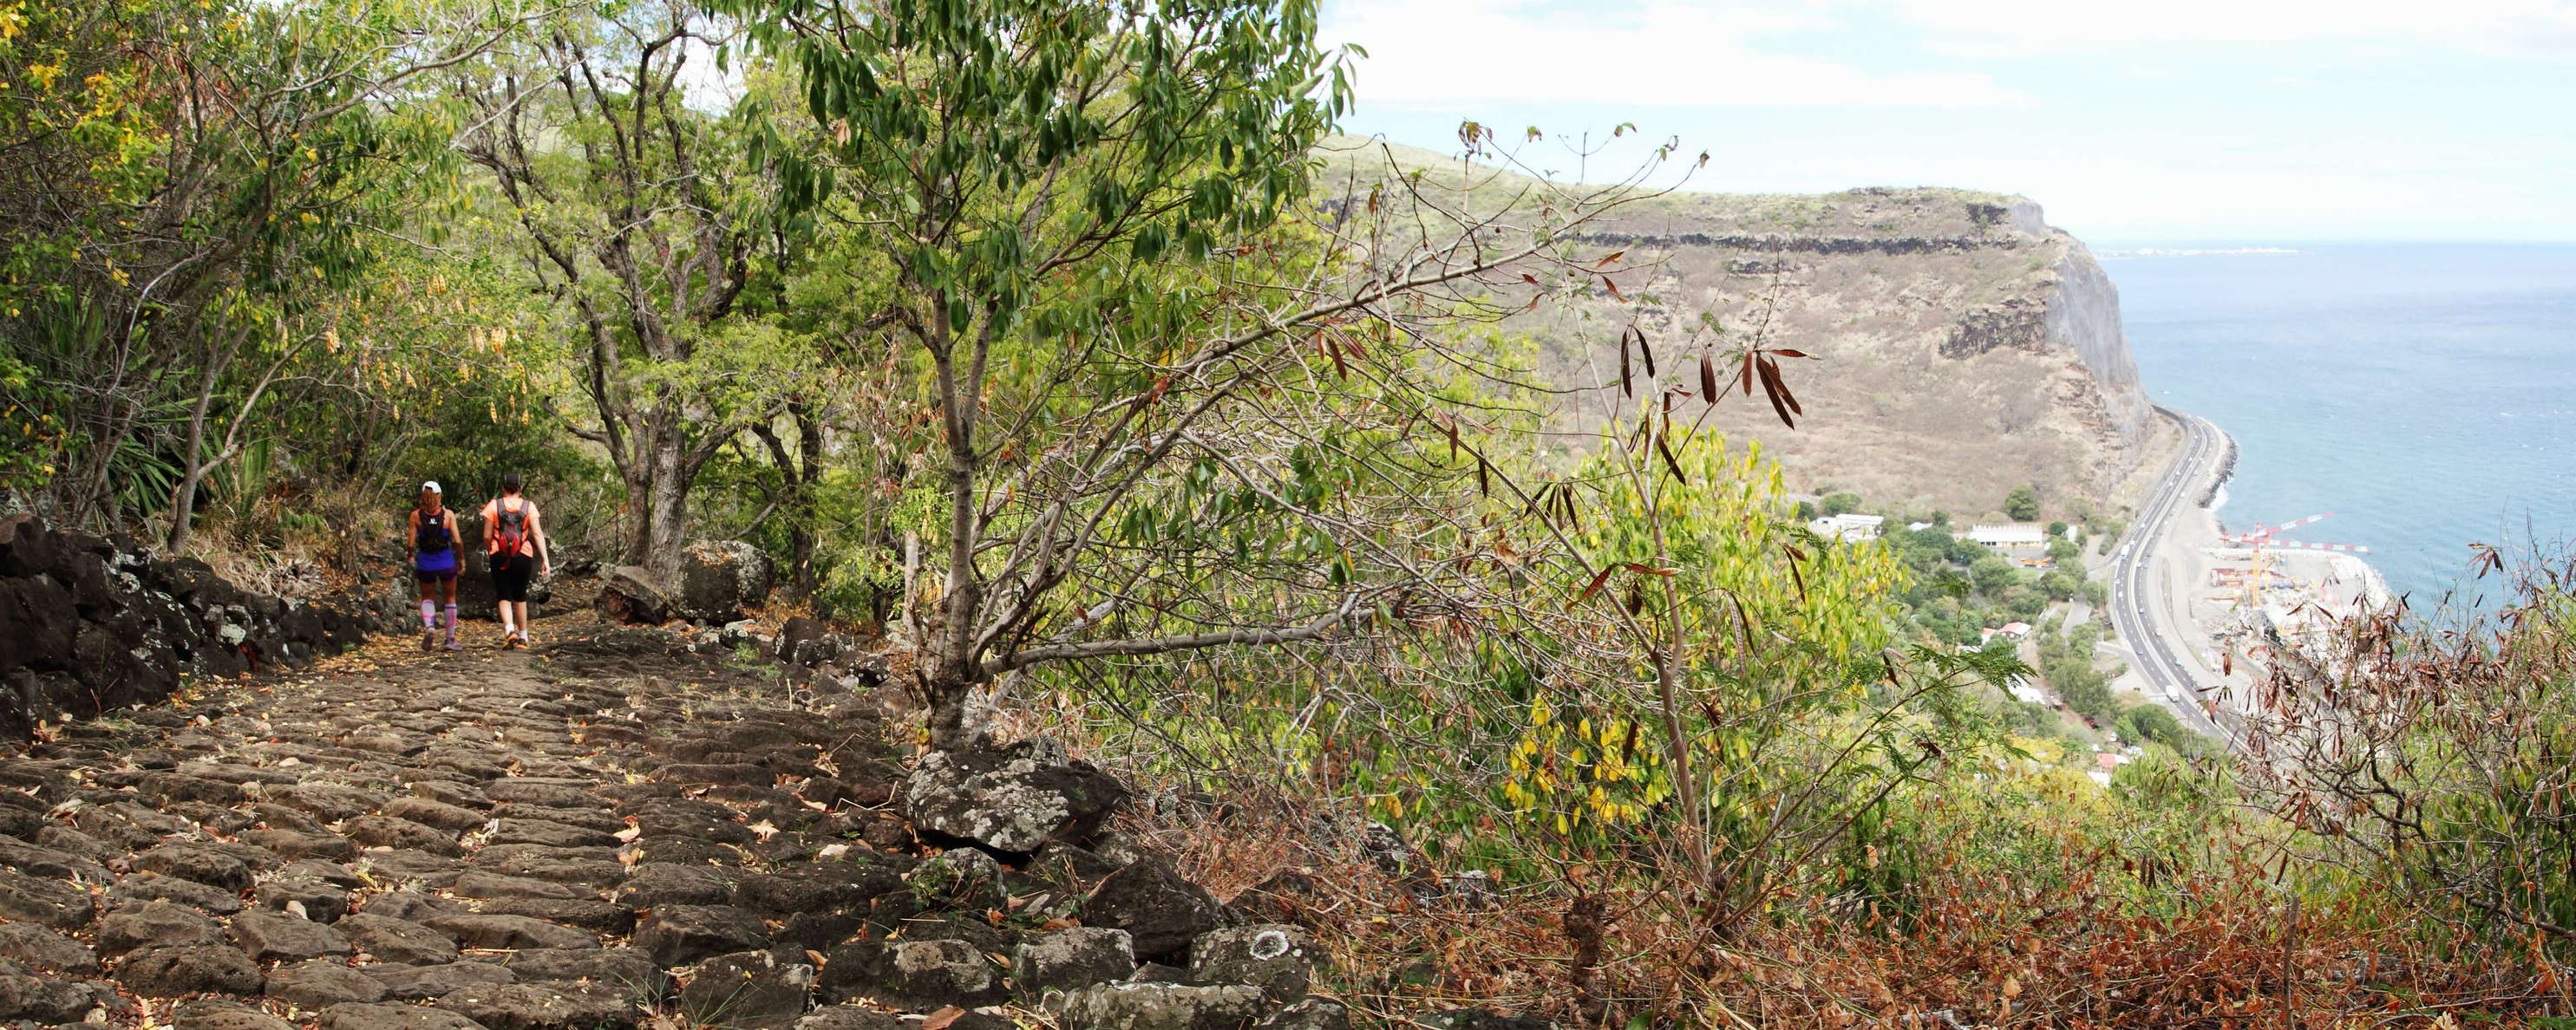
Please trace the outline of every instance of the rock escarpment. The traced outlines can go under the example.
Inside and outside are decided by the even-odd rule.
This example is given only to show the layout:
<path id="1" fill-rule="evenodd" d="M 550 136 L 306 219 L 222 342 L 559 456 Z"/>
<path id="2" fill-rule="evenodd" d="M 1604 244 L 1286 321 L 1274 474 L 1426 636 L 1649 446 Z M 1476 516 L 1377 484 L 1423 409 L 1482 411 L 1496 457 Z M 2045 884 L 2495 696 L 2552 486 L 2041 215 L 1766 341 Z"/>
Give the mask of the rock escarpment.
<path id="1" fill-rule="evenodd" d="M 2045 224 L 2038 206 L 2026 200 L 1939 189 L 1866 189 L 1803 199 L 1678 195 L 1642 205 L 1585 238 L 1601 246 L 1624 250 L 1619 298 L 1604 290 L 1583 299 L 1574 315 L 1549 317 L 1541 339 L 1583 342 L 1613 337 L 1603 325 L 1636 324 L 1668 351 L 1728 350 L 1753 340 L 1815 356 L 1784 369 L 1808 412 L 1795 430 L 1783 427 L 1760 400 L 1723 404 L 1713 423 L 1735 440 L 1755 439 L 1787 469 L 1794 489 L 1854 489 L 1879 502 L 1921 502 L 1961 512 L 1990 511 L 2013 486 L 2035 482 L 2053 507 L 2075 499 L 2104 504 L 2144 459 L 2152 415 L 2120 326 L 2116 288 L 2080 241 Z M 1571 377 L 1580 345 L 1560 348 L 1559 377 Z"/>
<path id="2" fill-rule="evenodd" d="M 1823 195 L 1740 195 L 1681 192 L 1634 198 L 1578 230 L 1581 275 L 1535 268 L 1549 295 L 1510 323 L 1538 344 L 1541 377 L 1568 388 L 1616 389 L 1621 332 L 1642 329 L 1662 360 L 1662 386 L 1697 391 L 1696 355 L 1737 353 L 1747 344 L 1800 351 L 1818 360 L 1787 362 L 1783 370 L 1806 412 L 1790 430 L 1761 398 L 1728 397 L 1709 423 L 1737 443 L 1757 439 L 1798 491 L 1854 490 L 1882 505 L 1924 504 L 1971 516 L 1995 509 L 2013 486 L 2035 482 L 2048 509 L 2064 513 L 2072 501 L 2112 504 L 2146 459 L 2156 425 L 2121 330 L 2116 289 L 2081 242 L 2047 224 L 2040 206 L 2024 198 L 1968 190 L 1868 188 Z M 1474 210 L 1529 201 L 1531 181 L 1418 150 L 1341 139 L 1319 149 L 1326 183 L 1357 195 L 1375 185 L 1381 205 L 1403 195 L 1379 172 L 1386 154 L 1444 202 Z M 1560 423 L 1596 427 L 1605 405 L 1586 397 L 1564 407 Z"/>

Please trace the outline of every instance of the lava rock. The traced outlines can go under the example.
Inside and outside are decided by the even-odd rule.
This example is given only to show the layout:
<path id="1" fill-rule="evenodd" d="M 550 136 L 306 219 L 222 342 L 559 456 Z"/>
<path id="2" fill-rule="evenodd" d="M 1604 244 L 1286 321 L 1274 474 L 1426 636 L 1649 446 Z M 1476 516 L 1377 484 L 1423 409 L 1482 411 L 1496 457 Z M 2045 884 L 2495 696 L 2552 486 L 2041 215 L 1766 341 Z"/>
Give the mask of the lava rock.
<path id="1" fill-rule="evenodd" d="M 678 997 L 680 1014 L 696 1023 L 739 1030 L 789 1030 L 806 1010 L 816 971 L 812 965 L 768 950 L 719 955 L 701 964 L 696 975 Z"/>
<path id="2" fill-rule="evenodd" d="M 703 624 L 718 625 L 740 618 L 745 607 L 763 604 L 772 586 L 772 572 L 769 560 L 759 548 L 745 541 L 694 541 L 682 551 L 675 609 L 678 615 Z"/>
<path id="3" fill-rule="evenodd" d="M 1555 1030 L 1556 1024 L 1551 1021 L 1539 1018 L 1501 1015 L 1480 1007 L 1447 1011 L 1433 1015 L 1424 1020 L 1425 1025 L 1443 1030 Z"/>
<path id="4" fill-rule="evenodd" d="M 1026 741 L 999 750 L 941 751 L 924 756 L 903 784 L 903 807 L 917 832 L 1023 856 L 1059 839 L 1078 843 L 1089 839 L 1128 794 L 1118 780 L 1085 763 L 1064 761 L 1060 747 L 1046 741 Z"/>
<path id="5" fill-rule="evenodd" d="M 672 617 L 674 604 L 671 593 L 660 586 L 651 572 L 641 566 L 617 566 L 602 572 L 594 604 L 599 614 L 608 621 L 639 625 L 659 624 Z"/>
<path id="6" fill-rule="evenodd" d="M 893 1015 L 855 1005 L 840 1005 L 815 1010 L 793 1024 L 794 1030 L 903 1030 L 912 1025 Z"/>
<path id="7" fill-rule="evenodd" d="M 834 949 L 825 965 L 820 992 L 834 1002 L 871 998 L 906 1007 L 927 1008 L 950 1004 L 971 1007 L 1008 1000 L 1008 991 L 998 970 L 974 945 L 962 940 L 859 941 Z"/>
<path id="8" fill-rule="evenodd" d="M 649 952 L 657 964 L 664 967 L 685 965 L 710 956 L 757 949 L 767 942 L 767 928 L 755 914 L 737 907 L 682 905 L 653 910 L 634 935 L 635 946 Z"/>
<path id="9" fill-rule="evenodd" d="M 94 915 L 94 906 L 88 892 L 71 883 L 0 870 L 0 918 L 25 921 L 64 930 L 75 930 L 88 926 Z"/>
<path id="10" fill-rule="evenodd" d="M 733 897 L 732 879 L 716 868 L 650 861 L 635 866 L 632 875 L 615 890 L 612 900 L 637 909 L 656 909 L 672 905 L 720 905 Z"/>
<path id="11" fill-rule="evenodd" d="M 416 850 L 433 855 L 452 857 L 465 853 L 452 832 L 402 818 L 385 815 L 365 815 L 351 819 L 342 826 L 349 838 L 369 846 Z"/>
<path id="12" fill-rule="evenodd" d="M 1094 984 L 1124 981 L 1136 971 L 1131 936 L 1124 930 L 1096 927 L 1074 927 L 1028 938 L 1017 945 L 1012 956 L 1011 981 L 1022 998 L 1031 1001 Z"/>
<path id="13" fill-rule="evenodd" d="M 218 944 L 143 947 L 127 954 L 116 969 L 117 982 L 137 995 L 148 997 L 172 997 L 208 991 L 248 995 L 260 993 L 264 982 L 259 966 L 239 948 Z"/>
<path id="14" fill-rule="evenodd" d="M 232 1003 L 209 1000 L 195 1000 L 180 1004 L 174 1014 L 174 1030 L 297 1030 L 295 1024 L 275 1015 Z"/>
<path id="15" fill-rule="evenodd" d="M 565 983 L 543 984 L 520 983 L 496 986 L 467 988 L 447 995 L 434 1003 L 437 1007 L 466 1016 L 489 1030 L 622 1030 L 636 1026 L 638 1012 L 635 1000 L 617 991 L 600 986 Z"/>
<path id="16" fill-rule="evenodd" d="M 146 851 L 132 858 L 131 865 L 136 871 L 150 872 L 185 880 L 237 894 L 254 886 L 254 877 L 250 867 L 240 859 L 203 844 L 172 843 Z"/>
<path id="17" fill-rule="evenodd" d="M 148 873 L 138 873 L 124 878 L 106 893 L 112 902 L 167 901 L 213 915 L 228 916 L 241 910 L 243 906 L 237 894 L 188 880 Z"/>
<path id="18" fill-rule="evenodd" d="M 1236 985 L 1198 986 L 1151 983 L 1100 984 L 1072 992 L 1066 999 L 1058 1023 L 1066 1030 L 1243 1030 L 1269 1011 L 1262 994 L 1257 988 Z"/>
<path id="19" fill-rule="evenodd" d="M 490 1030 L 482 1024 L 461 1014 L 428 1007 L 385 1003 L 348 1003 L 332 1006 L 322 1011 L 319 1023 L 320 1030 Z"/>
<path id="20" fill-rule="evenodd" d="M 365 967 L 363 971 L 382 985 L 386 1000 L 407 1001 L 436 999 L 466 988 L 498 986 L 517 982 L 517 976 L 507 967 L 489 962 L 460 961 L 437 965 Z"/>
<path id="21" fill-rule="evenodd" d="M 345 937 L 329 926 L 282 913 L 255 910 L 239 913 L 229 923 L 228 935 L 245 952 L 258 961 L 297 961 L 329 955 L 347 956 L 352 950 Z"/>
<path id="22" fill-rule="evenodd" d="M 620 988 L 641 996 L 659 998 L 666 994 L 667 978 L 648 953 L 635 948 L 617 947 L 594 949 L 534 949 L 517 952 L 503 962 L 522 982 L 588 981 Z"/>
<path id="23" fill-rule="evenodd" d="M 311 960 L 279 967 L 269 974 L 265 987 L 267 996 L 304 1008 L 317 1009 L 341 1003 L 372 1003 L 383 999 L 387 993 L 384 984 L 360 971 L 332 960 Z"/>
<path id="24" fill-rule="evenodd" d="M 271 879 L 260 884 L 254 896 L 263 909 L 292 912 L 300 909 L 304 918 L 325 923 L 336 922 L 347 913 L 350 897 L 347 889 L 325 882 L 308 879 Z"/>
<path id="25" fill-rule="evenodd" d="M 1220 904 L 1203 888 L 1182 878 L 1159 858 L 1150 858 L 1124 868 L 1099 883 L 1081 906 L 1086 924 L 1123 929 L 1131 934 L 1135 953 L 1142 959 L 1162 961 L 1181 956 L 1195 937 L 1218 928 L 1224 916 Z"/>
<path id="26" fill-rule="evenodd" d="M 1340 1003 L 1324 999 L 1309 998 L 1287 1006 L 1258 1024 L 1253 1030 L 1351 1030 L 1351 1021 L 1348 1008 Z"/>
<path id="27" fill-rule="evenodd" d="M 1241 984 L 1259 987 L 1273 1003 L 1284 1004 L 1305 996 L 1312 973 L 1313 942 L 1301 928 L 1280 923 L 1218 929 L 1197 937 L 1190 946 L 1189 982 L 1197 984 Z"/>
<path id="28" fill-rule="evenodd" d="M 39 976 L 8 963 L 0 963 L 0 1020 L 29 1020 L 51 1024 L 80 1022 L 96 1005 L 90 993 L 79 986 L 56 978 Z"/>
<path id="29" fill-rule="evenodd" d="M 420 920 L 424 925 L 447 935 L 463 947 L 487 949 L 521 949 L 540 948 L 571 949 L 599 947 L 597 938 L 589 932 L 558 925 L 528 916 L 452 912 L 433 915 Z"/>
<path id="30" fill-rule="evenodd" d="M 96 972 L 99 967 L 97 956 L 90 948 L 52 931 L 31 923 L 0 923 L 0 959 L 32 970 L 84 975 Z"/>
<path id="31" fill-rule="evenodd" d="M 191 908 L 170 902 L 158 900 L 110 913 L 99 923 L 98 948 L 111 957 L 147 947 L 214 946 L 223 944 L 222 928 L 215 920 Z"/>
<path id="32" fill-rule="evenodd" d="M 440 932 L 418 923 L 370 911 L 345 916 L 334 925 L 355 948 L 372 956 L 379 962 L 397 965 L 436 965 L 453 962 L 460 956 L 458 946 Z"/>

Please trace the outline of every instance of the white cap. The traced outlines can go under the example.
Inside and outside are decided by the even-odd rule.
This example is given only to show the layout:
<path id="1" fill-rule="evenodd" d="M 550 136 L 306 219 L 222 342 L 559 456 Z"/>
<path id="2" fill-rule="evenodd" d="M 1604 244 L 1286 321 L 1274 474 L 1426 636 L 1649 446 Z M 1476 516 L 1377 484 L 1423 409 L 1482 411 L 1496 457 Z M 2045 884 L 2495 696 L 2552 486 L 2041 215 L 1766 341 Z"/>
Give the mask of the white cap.
<path id="1" fill-rule="evenodd" d="M 443 493 L 439 483 L 436 481 L 432 480 L 423 482 L 421 489 L 433 493 Z"/>

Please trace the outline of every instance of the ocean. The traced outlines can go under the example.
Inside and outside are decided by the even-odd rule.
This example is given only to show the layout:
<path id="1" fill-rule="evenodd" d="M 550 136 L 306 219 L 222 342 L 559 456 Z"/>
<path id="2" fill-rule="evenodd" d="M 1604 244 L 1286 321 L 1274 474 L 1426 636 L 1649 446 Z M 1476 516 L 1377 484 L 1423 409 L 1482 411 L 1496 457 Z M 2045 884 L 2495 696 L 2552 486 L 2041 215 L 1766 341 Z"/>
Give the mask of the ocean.
<path id="1" fill-rule="evenodd" d="M 2232 531 L 2331 512 L 2334 517 L 2284 535 L 2283 539 L 2365 545 L 2391 587 L 2425 609 L 2458 587 L 2461 600 L 2493 599 L 2495 579 L 2474 583 L 2468 570 L 2473 541 L 2501 545 L 2511 553 L 2562 547 L 2576 536 L 2576 244 L 2377 244 L 2238 241 L 2153 244 L 2159 255 L 2103 244 L 2095 250 L 2119 289 L 2126 333 L 2145 387 L 2156 402 L 2208 417 L 2236 440 L 2240 455 L 2216 515 Z M 2295 253 L 2211 253 L 2253 247 L 2289 249 Z"/>

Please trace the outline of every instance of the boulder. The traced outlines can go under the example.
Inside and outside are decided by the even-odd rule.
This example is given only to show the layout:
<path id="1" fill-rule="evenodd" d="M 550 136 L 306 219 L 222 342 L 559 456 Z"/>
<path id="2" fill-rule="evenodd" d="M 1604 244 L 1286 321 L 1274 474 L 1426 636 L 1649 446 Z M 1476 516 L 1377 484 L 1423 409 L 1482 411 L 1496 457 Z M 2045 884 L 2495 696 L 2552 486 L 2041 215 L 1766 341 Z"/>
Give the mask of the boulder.
<path id="1" fill-rule="evenodd" d="M 765 601 L 772 585 L 771 565 L 766 555 L 750 543 L 739 541 L 698 541 L 687 546 L 681 555 L 675 607 L 677 615 L 704 624 L 719 625 L 741 618 L 744 607 L 756 607 Z"/>
<path id="2" fill-rule="evenodd" d="M 1272 1003 L 1285 1004 L 1305 996 L 1312 973 L 1313 943 L 1302 928 L 1281 923 L 1218 929 L 1201 935 L 1190 944 L 1188 981 L 1197 984 L 1242 984 L 1261 988 Z"/>
<path id="3" fill-rule="evenodd" d="M 1066 1030 L 1244 1030 L 1270 1010 L 1259 989 L 1242 986 L 1196 986 L 1153 983 L 1100 984 L 1072 992 L 1066 999 L 1058 1024 Z"/>
<path id="4" fill-rule="evenodd" d="M 838 657 L 846 648 L 846 642 L 821 621 L 804 616 L 793 616 L 785 622 L 775 641 L 774 657 L 783 663 L 812 668 Z"/>
<path id="5" fill-rule="evenodd" d="M 1096 984 L 1124 981 L 1134 974 L 1136 967 L 1131 938 L 1125 930 L 1096 927 L 1075 927 L 1027 938 L 1016 946 L 1012 957 L 1011 980 L 1021 999 L 1035 1003 L 1049 996 Z"/>
<path id="6" fill-rule="evenodd" d="M 1220 927 L 1224 913 L 1218 902 L 1203 888 L 1179 876 L 1160 858 L 1147 858 L 1118 871 L 1100 882 L 1082 904 L 1086 924 L 1124 929 L 1131 935 L 1138 958 L 1162 962 L 1182 956 L 1194 939 Z"/>
<path id="7" fill-rule="evenodd" d="M 609 569 L 601 575 L 594 605 L 599 614 L 608 621 L 632 624 L 658 624 L 672 618 L 674 605 L 670 592 L 659 587 L 650 571 L 640 566 L 617 566 Z"/>
<path id="8" fill-rule="evenodd" d="M 904 783 L 903 804 L 915 830 L 927 837 L 972 844 L 1009 855 L 1026 856 L 1057 840 L 1080 843 L 1090 838 L 1128 794 L 1121 782 L 1086 763 L 1064 760 L 1061 747 L 1039 739 L 992 750 L 940 751 L 924 756 Z"/>

